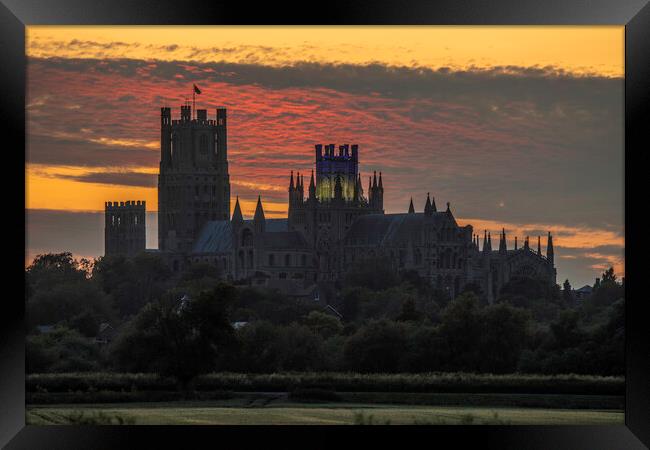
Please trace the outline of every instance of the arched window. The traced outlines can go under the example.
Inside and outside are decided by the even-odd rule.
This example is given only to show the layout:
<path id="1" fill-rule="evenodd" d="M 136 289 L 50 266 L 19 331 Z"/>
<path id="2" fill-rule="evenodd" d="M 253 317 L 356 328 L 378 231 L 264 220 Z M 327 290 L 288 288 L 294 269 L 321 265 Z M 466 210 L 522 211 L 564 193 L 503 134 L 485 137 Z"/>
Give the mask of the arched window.
<path id="1" fill-rule="evenodd" d="M 174 158 L 179 149 L 178 137 L 176 133 L 174 133 L 173 135 L 172 133 L 171 146 L 171 155 L 172 159 Z"/>
<path id="2" fill-rule="evenodd" d="M 253 241 L 253 237 L 252 233 L 249 228 L 248 230 L 247 228 L 242 231 L 241 241 L 241 245 L 245 247 L 252 246 Z"/>
<path id="3" fill-rule="evenodd" d="M 203 134 L 200 137 L 200 146 L 199 146 L 201 155 L 202 154 L 207 154 L 208 152 L 208 140 L 207 135 Z"/>

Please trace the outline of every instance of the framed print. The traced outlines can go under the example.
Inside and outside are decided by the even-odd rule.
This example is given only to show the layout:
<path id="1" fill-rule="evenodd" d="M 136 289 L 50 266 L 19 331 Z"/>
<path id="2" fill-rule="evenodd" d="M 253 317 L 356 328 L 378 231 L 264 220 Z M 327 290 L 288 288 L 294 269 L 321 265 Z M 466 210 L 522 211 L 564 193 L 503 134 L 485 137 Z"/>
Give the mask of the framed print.
<path id="1" fill-rule="evenodd" d="M 331 445 L 351 437 L 398 443 L 408 438 L 504 448 L 641 448 L 650 445 L 648 355 L 640 260 L 647 119 L 649 7 L 644 1 L 607 2 L 477 2 L 329 3 L 309 12 L 272 3 L 256 7 L 219 2 L 3 2 L 0 8 L 7 193 L 24 186 L 23 195 L 5 195 L 6 209 L 26 239 L 16 240 L 11 280 L 24 279 L 24 297 L 7 295 L 2 344 L 2 444 L 10 448 L 103 448 L 186 444 L 198 440 L 277 438 L 297 444 L 312 438 Z"/>

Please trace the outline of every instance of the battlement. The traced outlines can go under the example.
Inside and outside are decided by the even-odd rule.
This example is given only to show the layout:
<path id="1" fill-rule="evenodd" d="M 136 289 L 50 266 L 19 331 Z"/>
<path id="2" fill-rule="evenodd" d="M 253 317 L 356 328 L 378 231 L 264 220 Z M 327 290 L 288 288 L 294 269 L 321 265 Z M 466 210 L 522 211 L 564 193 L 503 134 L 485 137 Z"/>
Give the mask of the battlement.
<path id="1" fill-rule="evenodd" d="M 105 209 L 114 211 L 115 210 L 146 210 L 146 201 L 142 200 L 135 201 L 131 200 L 132 201 L 125 201 L 105 202 Z"/>
<path id="2" fill-rule="evenodd" d="M 336 144 L 315 144 L 316 158 L 317 162 L 325 160 L 332 161 L 358 161 L 358 144 L 344 144 L 338 146 L 338 153 L 336 150 Z"/>
<path id="3" fill-rule="evenodd" d="M 180 110 L 180 119 L 172 119 L 171 108 L 167 107 L 161 107 L 161 126 L 188 124 L 195 124 L 215 126 L 226 126 L 226 120 L 227 110 L 223 107 L 216 108 L 216 114 L 214 119 L 208 119 L 208 111 L 205 109 L 196 109 L 196 118 L 192 118 L 192 105 L 181 105 Z"/>

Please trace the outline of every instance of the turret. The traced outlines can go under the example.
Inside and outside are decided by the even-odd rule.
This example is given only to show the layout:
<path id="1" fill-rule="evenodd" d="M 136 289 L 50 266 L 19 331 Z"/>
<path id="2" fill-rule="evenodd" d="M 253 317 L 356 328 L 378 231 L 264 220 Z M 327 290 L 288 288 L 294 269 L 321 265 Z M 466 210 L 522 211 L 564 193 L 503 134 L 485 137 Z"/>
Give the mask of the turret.
<path id="1" fill-rule="evenodd" d="M 351 147 L 351 156 L 352 160 L 357 161 L 358 161 L 358 145 L 356 144 L 352 144 Z"/>
<path id="2" fill-rule="evenodd" d="M 383 210 L 383 195 L 384 191 L 381 172 L 380 172 L 378 184 L 377 189 L 377 200 L 376 207 L 381 210 Z"/>
<path id="3" fill-rule="evenodd" d="M 217 108 L 216 112 L 217 122 L 217 152 L 218 160 L 223 164 L 227 163 L 227 112 L 226 108 Z"/>
<path id="4" fill-rule="evenodd" d="M 300 176 L 300 182 L 299 197 L 301 204 L 304 200 L 304 174 Z"/>
<path id="5" fill-rule="evenodd" d="M 169 166 L 171 163 L 171 108 L 167 107 L 162 107 L 161 110 L 161 165 L 165 166 Z"/>
<path id="6" fill-rule="evenodd" d="M 265 231 L 265 216 L 263 210 L 261 199 L 261 196 L 258 195 L 258 200 L 253 220 L 255 231 L 259 233 Z"/>
<path id="7" fill-rule="evenodd" d="M 487 230 L 484 230 L 484 235 L 482 251 L 485 252 L 489 251 L 488 250 L 488 245 Z"/>
<path id="8" fill-rule="evenodd" d="M 524 248 L 525 250 L 529 250 L 529 238 L 527 235 L 524 242 Z"/>
<path id="9" fill-rule="evenodd" d="M 191 120 L 191 106 L 189 105 L 182 105 L 181 108 L 181 121 L 182 121 L 186 122 Z"/>
<path id="10" fill-rule="evenodd" d="M 515 237 L 514 250 L 518 250 L 518 239 L 516 235 Z"/>
<path id="11" fill-rule="evenodd" d="M 507 254 L 507 250 L 506 235 L 504 227 L 502 230 L 499 247 L 499 253 L 502 254 Z"/>
<path id="12" fill-rule="evenodd" d="M 414 214 L 415 212 L 413 202 L 413 200 L 411 196 L 410 203 L 408 211 L 409 214 Z"/>
<path id="13" fill-rule="evenodd" d="M 294 182 L 293 170 L 290 173 L 290 181 L 288 190 L 289 204 L 289 208 L 291 209 L 296 199 L 296 190 Z"/>
<path id="14" fill-rule="evenodd" d="M 429 216 L 432 215 L 433 210 L 432 208 L 432 204 L 430 198 L 430 193 L 427 193 L 427 199 L 425 203 L 424 212 L 424 214 Z"/>
<path id="15" fill-rule="evenodd" d="M 538 236 L 538 242 L 537 251 L 538 255 L 542 256 L 541 249 L 541 238 L 542 237 Z"/>
<path id="16" fill-rule="evenodd" d="M 314 178 L 314 173 L 312 168 L 310 183 L 309 188 L 309 199 L 311 200 L 315 200 L 316 198 L 316 188 Z"/>
<path id="17" fill-rule="evenodd" d="M 239 201 L 238 196 L 236 198 L 236 202 L 231 221 L 234 227 L 237 228 L 242 224 L 243 224 L 243 217 Z"/>
<path id="18" fill-rule="evenodd" d="M 549 230 L 548 234 L 547 243 L 547 251 L 546 256 L 547 254 L 547 259 L 552 266 L 554 263 L 554 253 L 552 237 L 552 236 Z"/>
<path id="19" fill-rule="evenodd" d="M 323 156 L 322 152 L 323 146 L 322 144 L 316 144 L 315 147 L 315 154 L 316 160 L 317 162 L 322 160 Z"/>

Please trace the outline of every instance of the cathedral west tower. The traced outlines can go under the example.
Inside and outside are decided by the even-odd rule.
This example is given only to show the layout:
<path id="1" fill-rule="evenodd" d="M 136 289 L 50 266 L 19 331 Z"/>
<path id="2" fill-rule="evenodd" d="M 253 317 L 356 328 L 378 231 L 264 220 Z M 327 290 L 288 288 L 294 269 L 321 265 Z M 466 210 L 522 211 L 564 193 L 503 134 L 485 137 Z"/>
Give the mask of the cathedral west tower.
<path id="1" fill-rule="evenodd" d="M 158 216 L 158 238 L 160 251 L 185 253 L 190 251 L 201 228 L 207 221 L 228 220 L 230 215 L 230 190 L 227 155 L 227 128 L 225 108 L 217 108 L 215 120 L 208 119 L 207 110 L 203 109 L 196 110 L 196 117 L 192 117 L 192 107 L 188 104 L 181 106 L 181 115 L 179 120 L 172 120 L 170 107 L 161 107 L 161 155 L 158 188 L 159 211 Z"/>

